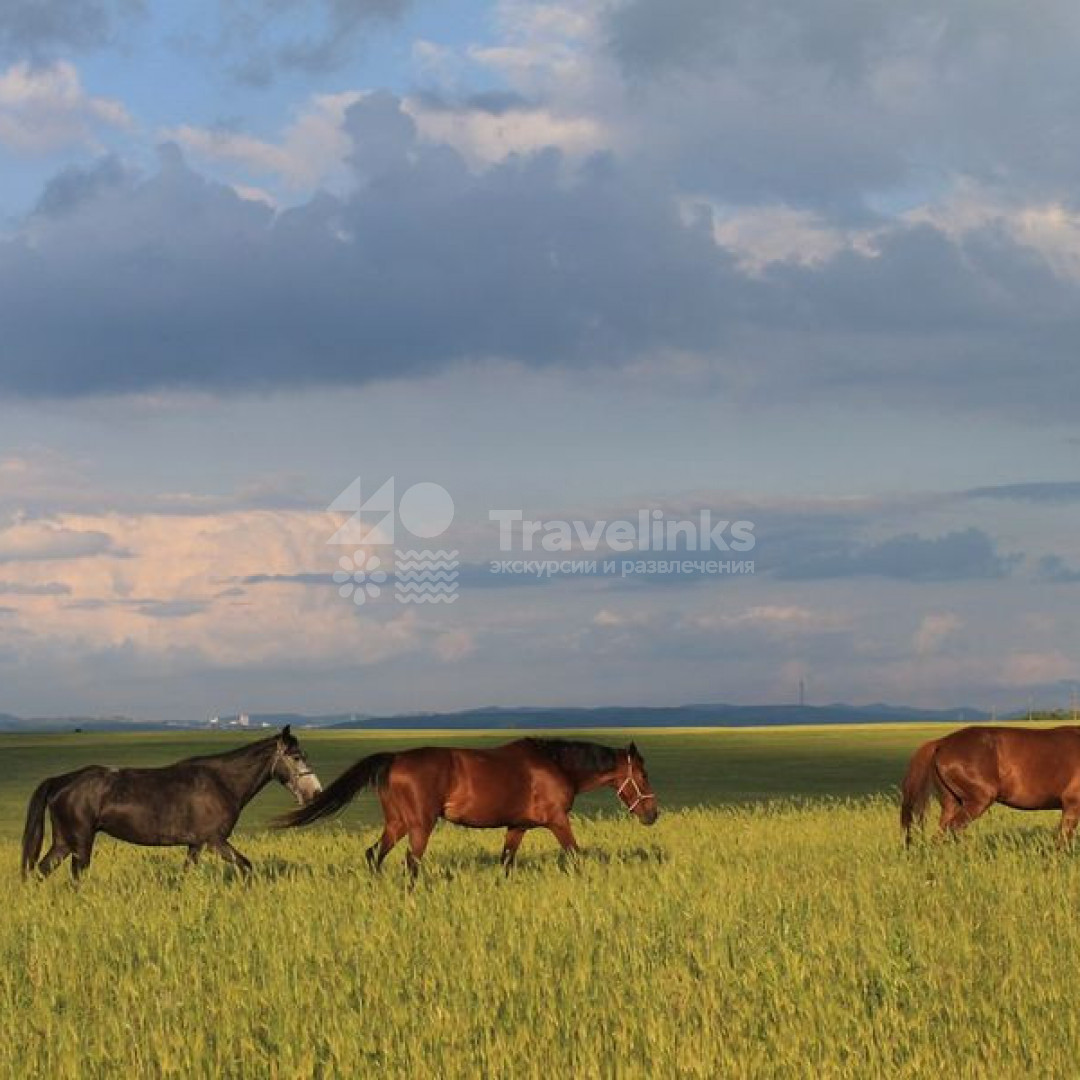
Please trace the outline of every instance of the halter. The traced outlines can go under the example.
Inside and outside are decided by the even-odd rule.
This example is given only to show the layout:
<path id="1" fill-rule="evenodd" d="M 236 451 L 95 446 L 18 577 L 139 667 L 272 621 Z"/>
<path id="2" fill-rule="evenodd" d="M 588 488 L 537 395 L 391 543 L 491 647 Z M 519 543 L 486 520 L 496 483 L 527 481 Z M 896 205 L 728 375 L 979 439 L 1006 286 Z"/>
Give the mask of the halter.
<path id="1" fill-rule="evenodd" d="M 628 812 L 632 813 L 640 803 L 649 799 L 655 799 L 655 794 L 642 791 L 634 775 L 631 756 L 628 750 L 627 755 L 627 775 L 615 790 L 617 795 L 627 808 Z M 633 802 L 623 798 L 623 791 L 630 786 Z"/>
<path id="2" fill-rule="evenodd" d="M 275 755 L 270 765 L 269 774 L 273 777 L 278 764 L 283 759 L 290 756 L 288 752 L 288 748 L 283 747 L 279 744 Z M 289 777 L 289 782 L 314 774 L 314 770 L 305 762 L 300 764 L 297 770 L 293 775 Z"/>

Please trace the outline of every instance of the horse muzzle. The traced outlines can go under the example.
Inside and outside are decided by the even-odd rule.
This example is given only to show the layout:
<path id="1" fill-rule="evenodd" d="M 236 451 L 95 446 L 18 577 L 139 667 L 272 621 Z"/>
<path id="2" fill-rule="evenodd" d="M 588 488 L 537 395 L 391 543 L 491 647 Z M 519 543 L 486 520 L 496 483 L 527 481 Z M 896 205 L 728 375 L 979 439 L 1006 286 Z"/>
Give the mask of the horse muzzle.
<path id="1" fill-rule="evenodd" d="M 315 773 L 309 772 L 298 777 L 291 789 L 294 796 L 300 806 L 307 805 L 321 793 L 323 789 L 321 783 Z"/>

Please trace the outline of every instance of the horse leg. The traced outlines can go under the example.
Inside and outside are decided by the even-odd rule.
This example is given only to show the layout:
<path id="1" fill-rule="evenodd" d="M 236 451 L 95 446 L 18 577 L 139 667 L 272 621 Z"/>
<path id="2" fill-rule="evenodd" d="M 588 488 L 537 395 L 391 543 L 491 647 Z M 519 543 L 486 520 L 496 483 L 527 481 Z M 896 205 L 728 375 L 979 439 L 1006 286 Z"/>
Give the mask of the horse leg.
<path id="1" fill-rule="evenodd" d="M 37 869 L 43 878 L 50 874 L 71 854 L 71 850 L 60 837 L 55 835 L 48 851 L 38 864 Z"/>
<path id="2" fill-rule="evenodd" d="M 387 855 L 401 838 L 405 831 L 403 823 L 398 820 L 385 822 L 383 831 L 378 841 L 367 849 L 365 853 L 368 866 L 373 872 L 378 873 Z"/>
<path id="3" fill-rule="evenodd" d="M 434 821 L 411 825 L 408 830 L 409 844 L 409 850 L 406 857 L 407 865 L 411 878 L 411 887 L 415 887 L 420 869 L 420 864 L 424 854 L 432 831 L 434 827 Z"/>
<path id="4" fill-rule="evenodd" d="M 516 855 L 527 830 L 523 828 L 509 828 L 507 831 L 501 856 L 501 863 L 508 877 L 514 866 Z"/>
<path id="5" fill-rule="evenodd" d="M 237 867 L 246 879 L 251 876 L 252 866 L 250 860 L 230 844 L 228 840 L 222 839 L 213 844 L 214 850 L 226 862 Z"/>
<path id="6" fill-rule="evenodd" d="M 1071 844 L 1074 831 L 1080 819 L 1080 793 L 1070 793 L 1063 794 L 1062 805 L 1062 815 L 1059 828 L 1058 844 L 1059 848 L 1068 848 Z"/>
<path id="7" fill-rule="evenodd" d="M 939 821 L 939 836 L 944 836 L 952 829 L 954 821 L 962 806 L 960 800 L 948 789 L 942 788 L 940 793 L 941 805 L 941 813 Z"/>
<path id="8" fill-rule="evenodd" d="M 91 861 L 95 835 L 92 830 L 87 837 L 77 840 L 71 859 L 71 871 L 73 880 L 78 881 L 83 873 L 88 869 Z"/>
<path id="9" fill-rule="evenodd" d="M 202 848 L 201 844 L 188 845 L 184 866 L 185 871 L 193 869 L 197 866 L 201 854 Z"/>
<path id="10" fill-rule="evenodd" d="M 71 853 L 74 846 L 71 841 L 68 831 L 58 819 L 56 808 L 50 806 L 50 820 L 52 841 L 48 850 L 37 866 L 37 871 L 44 878 L 51 874 Z"/>
<path id="11" fill-rule="evenodd" d="M 993 791 L 979 791 L 963 792 L 961 799 L 962 805 L 949 823 L 948 831 L 955 835 L 964 829 L 984 813 L 995 801 L 996 795 Z"/>
<path id="12" fill-rule="evenodd" d="M 580 854 L 580 849 L 573 834 L 568 817 L 564 816 L 546 826 L 557 839 L 562 849 L 562 857 L 564 861 L 568 859 L 576 859 Z"/>

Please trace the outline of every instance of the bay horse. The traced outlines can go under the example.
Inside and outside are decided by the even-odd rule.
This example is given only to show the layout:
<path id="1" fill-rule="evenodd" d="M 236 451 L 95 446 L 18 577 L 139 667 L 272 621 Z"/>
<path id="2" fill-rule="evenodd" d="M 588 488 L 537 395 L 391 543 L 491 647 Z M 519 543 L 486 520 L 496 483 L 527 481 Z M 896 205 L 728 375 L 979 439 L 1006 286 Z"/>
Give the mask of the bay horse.
<path id="1" fill-rule="evenodd" d="M 100 832 L 132 844 L 148 846 L 187 846 L 186 867 L 194 866 L 206 846 L 246 875 L 251 872 L 251 862 L 228 841 L 244 807 L 274 778 L 287 788 L 301 805 L 318 795 L 322 788 L 295 736 L 287 724 L 280 733 L 223 754 L 194 757 L 160 768 L 113 768 L 90 766 L 42 781 L 30 798 L 22 841 L 22 872 L 24 879 L 36 869 L 45 877 L 70 856 L 73 877 L 78 879 L 90 864 L 95 835 Z M 38 862 L 44 836 L 44 819 L 46 808 L 52 823 L 52 844 L 45 857 Z"/>
<path id="2" fill-rule="evenodd" d="M 594 743 L 559 739 L 524 738 L 490 750 L 426 747 L 395 753 L 377 753 L 357 761 L 315 798 L 278 820 L 282 827 L 303 826 L 341 811 L 365 786 L 376 785 L 385 823 L 380 839 L 366 851 L 367 863 L 376 872 L 399 839 L 408 836 L 407 866 L 414 883 L 431 833 L 440 818 L 466 827 L 507 829 L 500 862 L 508 874 L 527 830 L 538 828 L 550 829 L 566 854 L 579 851 L 568 817 L 576 795 L 605 786 L 612 787 L 627 810 L 647 826 L 656 821 L 659 812 L 642 756 L 634 744 L 618 750 Z"/>
<path id="3" fill-rule="evenodd" d="M 912 758 L 902 785 L 901 824 L 910 845 L 912 823 L 921 821 L 931 793 L 936 793 L 942 808 L 939 826 L 942 833 L 956 833 L 985 812 L 995 801 L 1019 810 L 1062 810 L 1058 843 L 1067 846 L 1080 819 L 1080 727 L 1066 726 L 1049 729 L 973 726 L 921 745 Z"/>

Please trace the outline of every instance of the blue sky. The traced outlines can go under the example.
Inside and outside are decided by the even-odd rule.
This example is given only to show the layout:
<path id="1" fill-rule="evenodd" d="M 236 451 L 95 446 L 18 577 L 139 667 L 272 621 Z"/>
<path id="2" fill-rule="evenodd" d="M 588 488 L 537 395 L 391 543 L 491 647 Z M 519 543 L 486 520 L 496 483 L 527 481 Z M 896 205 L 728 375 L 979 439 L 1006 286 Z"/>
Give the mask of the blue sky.
<path id="1" fill-rule="evenodd" d="M 1080 254 L 1077 13 L 1055 0 L 1020 9 L 929 5 L 675 2 L 438 4 L 390 0 L 213 0 L 180 6 L 130 0 L 18 0 L 0 13 L 0 712 L 186 717 L 244 709 L 381 712 L 479 705 L 792 701 L 802 677 L 813 699 L 1011 707 L 1065 704 L 1079 676 L 1074 608 L 1080 577 L 1076 344 Z M 487 511 L 511 506 L 539 519 L 612 520 L 649 508 L 754 520 L 756 574 L 737 579 L 493 580 L 482 575 L 496 536 Z M 450 541 L 463 559 L 461 598 L 451 605 L 350 604 L 328 582 L 342 552 L 325 543 L 343 519 L 325 507 L 355 477 L 440 482 L 457 504 Z"/>

